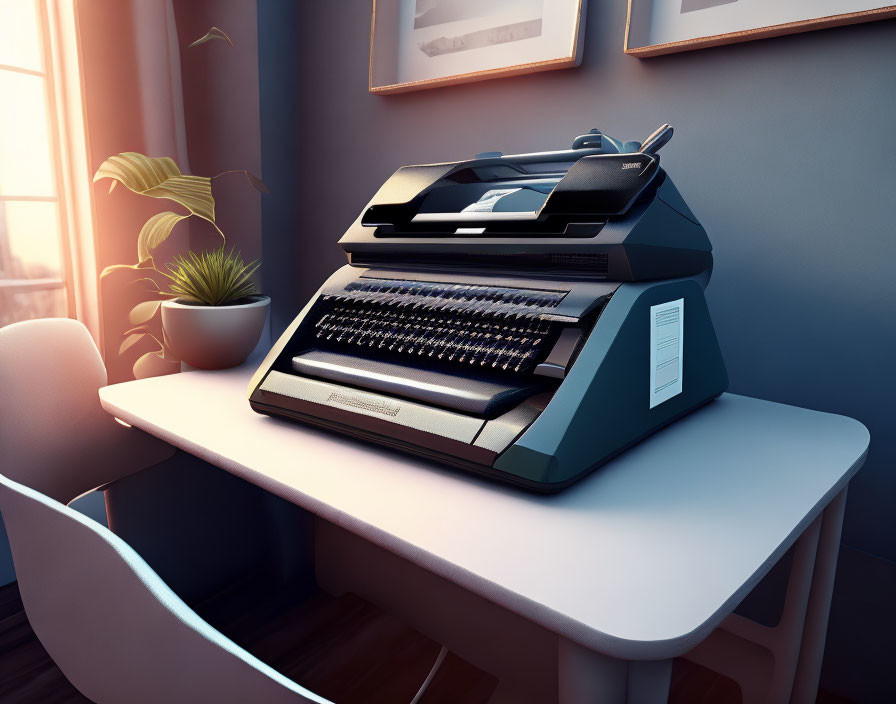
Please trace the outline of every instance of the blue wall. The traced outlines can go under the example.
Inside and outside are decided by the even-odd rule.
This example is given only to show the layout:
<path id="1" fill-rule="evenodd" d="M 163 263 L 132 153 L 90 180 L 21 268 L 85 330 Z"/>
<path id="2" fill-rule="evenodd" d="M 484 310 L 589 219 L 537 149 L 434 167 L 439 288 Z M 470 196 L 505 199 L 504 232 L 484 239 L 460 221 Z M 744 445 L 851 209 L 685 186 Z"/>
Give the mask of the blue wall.
<path id="1" fill-rule="evenodd" d="M 729 368 L 732 392 L 853 416 L 866 424 L 873 437 L 868 462 L 851 487 L 823 685 L 864 702 L 881 697 L 889 688 L 896 579 L 896 523 L 891 518 L 896 499 L 896 430 L 894 417 L 896 326 L 893 290 L 896 237 L 891 206 L 896 190 L 894 127 L 896 123 L 896 21 L 883 21 L 642 60 L 622 54 L 626 2 L 591 3 L 581 68 L 383 97 L 369 96 L 367 89 L 370 7 L 368 0 L 304 3 L 259 0 L 264 171 L 279 197 L 267 198 L 264 225 L 266 281 L 276 270 L 275 333 L 331 271 L 345 262 L 336 241 L 384 179 L 399 165 L 461 158 L 484 150 L 529 151 L 563 147 L 576 135 L 595 125 L 622 139 L 642 138 L 664 121 L 676 126 L 676 136 L 663 153 L 664 164 L 713 239 L 716 264 L 708 299 Z M 295 120 L 294 132 L 284 134 L 285 120 Z M 283 166 L 295 158 L 294 174 Z"/>

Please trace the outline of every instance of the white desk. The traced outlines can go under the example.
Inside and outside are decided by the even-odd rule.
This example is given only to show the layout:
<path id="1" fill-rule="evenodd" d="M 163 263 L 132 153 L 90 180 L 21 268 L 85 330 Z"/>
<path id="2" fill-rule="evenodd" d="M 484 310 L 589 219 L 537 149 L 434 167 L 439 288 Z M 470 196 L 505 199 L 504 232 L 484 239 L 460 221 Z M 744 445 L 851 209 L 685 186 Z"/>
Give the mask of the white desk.
<path id="1" fill-rule="evenodd" d="M 667 694 L 671 659 L 689 651 L 716 629 L 767 571 L 811 525 L 820 560 L 814 572 L 810 562 L 802 615 L 809 603 L 809 624 L 827 618 L 846 485 L 864 461 L 870 438 L 864 426 L 851 419 L 729 394 L 651 437 L 564 492 L 548 497 L 529 494 L 342 436 L 253 413 L 245 396 L 251 367 L 218 372 L 192 372 L 111 386 L 99 391 L 104 408 L 117 417 L 351 531 L 559 634 L 560 691 L 562 701 L 662 701 Z M 796 691 L 816 687 L 825 627 L 803 634 L 802 617 L 797 632 L 803 642 Z M 824 530 L 820 516 L 830 506 Z"/>

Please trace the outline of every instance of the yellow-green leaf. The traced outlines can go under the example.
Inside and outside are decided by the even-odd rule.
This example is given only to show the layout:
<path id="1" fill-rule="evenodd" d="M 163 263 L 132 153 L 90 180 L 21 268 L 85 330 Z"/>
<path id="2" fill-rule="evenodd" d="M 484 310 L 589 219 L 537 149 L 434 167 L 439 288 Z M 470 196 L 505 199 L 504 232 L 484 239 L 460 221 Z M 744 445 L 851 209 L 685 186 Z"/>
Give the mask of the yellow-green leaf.
<path id="1" fill-rule="evenodd" d="M 126 269 L 134 270 L 138 270 L 150 268 L 154 268 L 154 263 L 152 257 L 141 261 L 135 265 L 125 265 L 121 264 L 117 265 L 111 265 L 104 268 L 99 277 L 102 278 L 114 271 Z"/>
<path id="2" fill-rule="evenodd" d="M 162 353 L 163 359 L 168 362 L 180 363 L 181 360 L 177 359 L 170 350 L 168 346 L 163 346 Z"/>
<path id="3" fill-rule="evenodd" d="M 143 278 L 136 279 L 130 282 L 130 284 L 134 284 L 138 283 L 147 282 L 151 284 L 156 292 L 165 295 L 159 289 L 159 285 L 157 281 L 150 277 L 141 277 Z"/>
<path id="4" fill-rule="evenodd" d="M 133 366 L 133 371 L 135 378 L 140 379 L 169 374 L 177 372 L 180 368 L 178 363 L 165 360 L 164 355 L 162 351 L 146 353 L 137 359 Z"/>
<path id="5" fill-rule="evenodd" d="M 176 224 L 190 216 L 169 212 L 162 212 L 152 217 L 145 223 L 138 236 L 137 247 L 138 261 L 144 261 L 151 258 L 151 251 L 167 239 Z"/>
<path id="6" fill-rule="evenodd" d="M 245 170 L 244 172 L 250 184 L 257 190 L 263 193 L 270 194 L 270 191 L 266 184 L 259 178 L 250 172 Z"/>
<path id="7" fill-rule="evenodd" d="M 158 310 L 162 301 L 147 301 L 136 305 L 131 311 L 129 315 L 129 319 L 131 324 L 136 326 L 141 325 L 151 320 Z"/>
<path id="8" fill-rule="evenodd" d="M 190 48 L 204 43 L 211 40 L 220 40 L 228 42 L 233 47 L 233 43 L 229 36 L 221 29 L 213 26 L 209 30 L 204 36 L 191 43 L 188 48 Z"/>
<path id="9" fill-rule="evenodd" d="M 128 335 L 122 343 L 119 349 L 119 355 L 122 355 L 130 349 L 136 344 L 142 340 L 147 336 L 144 334 L 132 334 Z"/>
<path id="10" fill-rule="evenodd" d="M 182 174 L 176 163 L 168 157 L 152 158 L 133 152 L 125 152 L 105 159 L 94 176 L 94 183 L 106 177 L 121 183 L 133 192 L 155 198 L 169 199 L 185 207 L 192 213 L 215 224 L 215 203 L 212 195 L 210 178 Z"/>
<path id="11" fill-rule="evenodd" d="M 181 172 L 174 160 L 168 157 L 156 158 L 151 158 L 135 152 L 124 152 L 106 159 L 100 166 L 93 179 L 95 183 L 103 178 L 111 178 L 121 183 L 133 191 L 140 193 L 159 185 L 169 178 L 181 176 Z"/>

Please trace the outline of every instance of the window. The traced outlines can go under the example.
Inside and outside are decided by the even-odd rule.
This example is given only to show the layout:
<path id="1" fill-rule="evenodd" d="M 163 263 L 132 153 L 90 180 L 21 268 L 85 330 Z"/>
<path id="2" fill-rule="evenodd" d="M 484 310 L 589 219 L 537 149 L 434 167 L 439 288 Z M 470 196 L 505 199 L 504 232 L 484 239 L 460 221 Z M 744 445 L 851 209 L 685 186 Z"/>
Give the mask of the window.
<path id="1" fill-rule="evenodd" d="M 73 91 L 62 85 L 68 76 L 78 76 L 73 1 L 58 0 L 0 0 L 0 325 L 38 317 L 80 317 L 85 304 L 84 291 L 76 286 L 86 273 L 79 261 L 86 255 L 76 238 L 80 216 L 74 189 L 73 165 L 86 168 L 86 152 L 82 119 L 70 120 L 73 107 L 77 113 L 81 94 L 79 77 Z M 71 138 L 81 127 L 78 159 L 73 159 Z"/>

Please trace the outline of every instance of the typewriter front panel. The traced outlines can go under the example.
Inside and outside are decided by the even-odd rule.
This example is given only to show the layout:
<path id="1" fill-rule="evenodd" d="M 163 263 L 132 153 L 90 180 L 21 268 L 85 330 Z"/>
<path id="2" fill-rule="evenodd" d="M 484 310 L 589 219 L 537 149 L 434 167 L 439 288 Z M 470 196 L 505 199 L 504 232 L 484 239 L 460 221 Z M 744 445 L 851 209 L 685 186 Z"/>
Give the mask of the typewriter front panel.
<path id="1" fill-rule="evenodd" d="M 334 275 L 308 307 L 285 344 L 275 350 L 250 397 L 254 408 L 262 412 L 285 415 L 414 451 L 469 468 L 487 468 L 534 421 L 555 392 L 616 284 L 589 282 L 438 274 L 345 268 Z"/>

